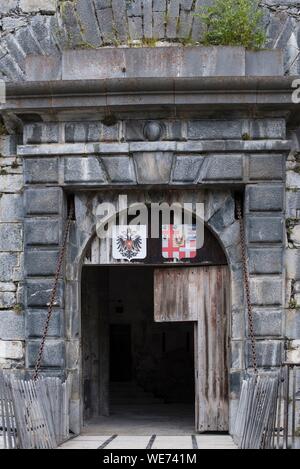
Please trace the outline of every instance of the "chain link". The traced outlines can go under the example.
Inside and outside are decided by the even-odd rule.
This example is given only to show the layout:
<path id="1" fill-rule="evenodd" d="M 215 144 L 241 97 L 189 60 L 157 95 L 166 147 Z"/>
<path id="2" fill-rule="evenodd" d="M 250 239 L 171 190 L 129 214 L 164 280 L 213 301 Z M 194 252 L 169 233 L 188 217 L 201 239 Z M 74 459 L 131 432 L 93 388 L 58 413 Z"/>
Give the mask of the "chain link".
<path id="1" fill-rule="evenodd" d="M 240 236 L 242 255 L 243 273 L 245 290 L 247 306 L 248 318 L 248 326 L 251 343 L 252 366 L 256 375 L 258 374 L 257 358 L 256 349 L 256 342 L 254 330 L 253 310 L 251 301 L 250 288 L 250 283 L 248 266 L 248 262 L 245 233 L 243 217 L 242 216 L 242 210 L 240 200 L 237 203 L 237 213 L 240 229 Z"/>
<path id="2" fill-rule="evenodd" d="M 71 224 L 73 218 L 74 210 L 73 204 L 70 208 L 62 244 L 57 263 L 54 281 L 49 304 L 47 318 L 45 324 L 38 355 L 36 363 L 35 368 L 33 379 L 35 381 L 37 381 L 40 372 L 41 366 L 45 345 L 45 343 L 48 333 L 49 326 L 53 311 L 56 299 L 57 291 L 58 284 L 62 266 L 63 261 L 65 254 L 66 247 Z"/>

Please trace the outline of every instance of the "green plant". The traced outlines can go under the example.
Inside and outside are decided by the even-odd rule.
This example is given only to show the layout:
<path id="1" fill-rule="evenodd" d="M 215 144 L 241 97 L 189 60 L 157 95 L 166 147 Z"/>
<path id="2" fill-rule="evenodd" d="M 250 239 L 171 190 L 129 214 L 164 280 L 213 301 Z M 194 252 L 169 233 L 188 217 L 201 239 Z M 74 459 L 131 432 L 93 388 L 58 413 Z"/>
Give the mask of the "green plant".
<path id="1" fill-rule="evenodd" d="M 207 45 L 219 45 L 242 46 L 251 49 L 257 49 L 262 48 L 266 40 L 266 36 L 262 24 L 263 13 L 259 6 L 259 0 L 215 0 L 213 5 L 209 7 L 203 7 L 203 12 L 196 15 L 201 17 L 207 27 L 203 39 L 203 43 Z"/>

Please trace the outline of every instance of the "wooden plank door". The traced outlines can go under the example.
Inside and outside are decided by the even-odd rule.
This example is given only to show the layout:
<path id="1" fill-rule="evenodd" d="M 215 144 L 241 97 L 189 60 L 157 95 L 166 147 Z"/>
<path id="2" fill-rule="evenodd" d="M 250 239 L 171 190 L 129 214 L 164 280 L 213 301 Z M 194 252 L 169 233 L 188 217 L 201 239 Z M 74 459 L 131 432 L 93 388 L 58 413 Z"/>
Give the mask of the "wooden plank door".
<path id="1" fill-rule="evenodd" d="M 209 267 L 195 267 L 163 268 L 155 269 L 154 280 L 154 317 L 157 322 L 191 321 L 195 322 L 195 384 L 196 431 L 200 432 L 213 431 L 228 431 L 228 336 L 229 274 L 227 266 L 211 266 Z"/>

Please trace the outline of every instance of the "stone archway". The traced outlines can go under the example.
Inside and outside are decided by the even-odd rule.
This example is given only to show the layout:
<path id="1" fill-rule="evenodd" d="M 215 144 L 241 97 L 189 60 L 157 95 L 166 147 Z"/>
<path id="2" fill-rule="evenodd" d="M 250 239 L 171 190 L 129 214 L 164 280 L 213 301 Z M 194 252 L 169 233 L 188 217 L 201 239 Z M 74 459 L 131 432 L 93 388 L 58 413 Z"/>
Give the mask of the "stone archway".
<path id="1" fill-rule="evenodd" d="M 81 349 L 80 340 L 81 336 L 80 321 L 81 314 L 80 293 L 81 271 L 86 250 L 96 231 L 95 211 L 99 203 L 107 200 L 117 204 L 118 193 L 106 192 L 102 193 L 79 193 L 75 195 L 76 215 L 76 222 L 72 228 L 70 247 L 67 254 L 66 309 L 67 332 L 70 338 L 67 342 L 71 358 L 69 369 L 74 376 L 74 383 L 71 404 L 72 427 L 79 432 L 82 424 L 82 413 L 81 364 Z M 191 191 L 189 195 L 193 202 L 197 201 L 205 203 L 205 223 L 217 238 L 221 245 L 226 255 L 230 272 L 230 296 L 231 300 L 230 323 L 230 337 L 231 361 L 229 365 L 230 371 L 230 382 L 232 383 L 231 377 L 240 377 L 241 371 L 240 362 L 235 358 L 244 354 L 244 329 L 243 288 L 241 270 L 241 259 L 239 245 L 239 228 L 238 223 L 235 219 L 235 204 L 233 196 L 230 191 L 218 190 L 212 191 Z M 145 201 L 154 196 L 155 200 L 155 193 L 142 192 L 136 193 L 129 193 L 129 203 Z M 236 399 L 235 390 L 230 388 L 230 427 L 233 418 Z M 173 191 L 172 196 L 168 192 L 167 200 L 183 200 L 185 196 L 179 191 Z"/>

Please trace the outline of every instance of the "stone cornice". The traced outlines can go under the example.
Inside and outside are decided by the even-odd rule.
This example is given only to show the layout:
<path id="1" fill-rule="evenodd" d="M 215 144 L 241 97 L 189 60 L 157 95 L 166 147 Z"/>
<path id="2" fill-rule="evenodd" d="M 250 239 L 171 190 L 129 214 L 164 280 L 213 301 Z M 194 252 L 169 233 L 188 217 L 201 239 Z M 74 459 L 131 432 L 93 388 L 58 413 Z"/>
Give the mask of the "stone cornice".
<path id="1" fill-rule="evenodd" d="M 131 79 L 127 78 L 117 79 L 61 81 L 25 82 L 11 83 L 7 84 L 7 103 L 0 105 L 0 110 L 5 112 L 10 111 L 16 113 L 36 112 L 41 113 L 67 111 L 74 111 L 100 112 L 109 108 L 118 111 L 154 109 L 164 108 L 173 110 L 185 108 L 197 110 L 201 108 L 242 109 L 252 107 L 265 109 L 296 110 L 299 106 L 292 103 L 293 83 L 296 77 L 215 77 L 177 78 L 142 78 Z"/>

